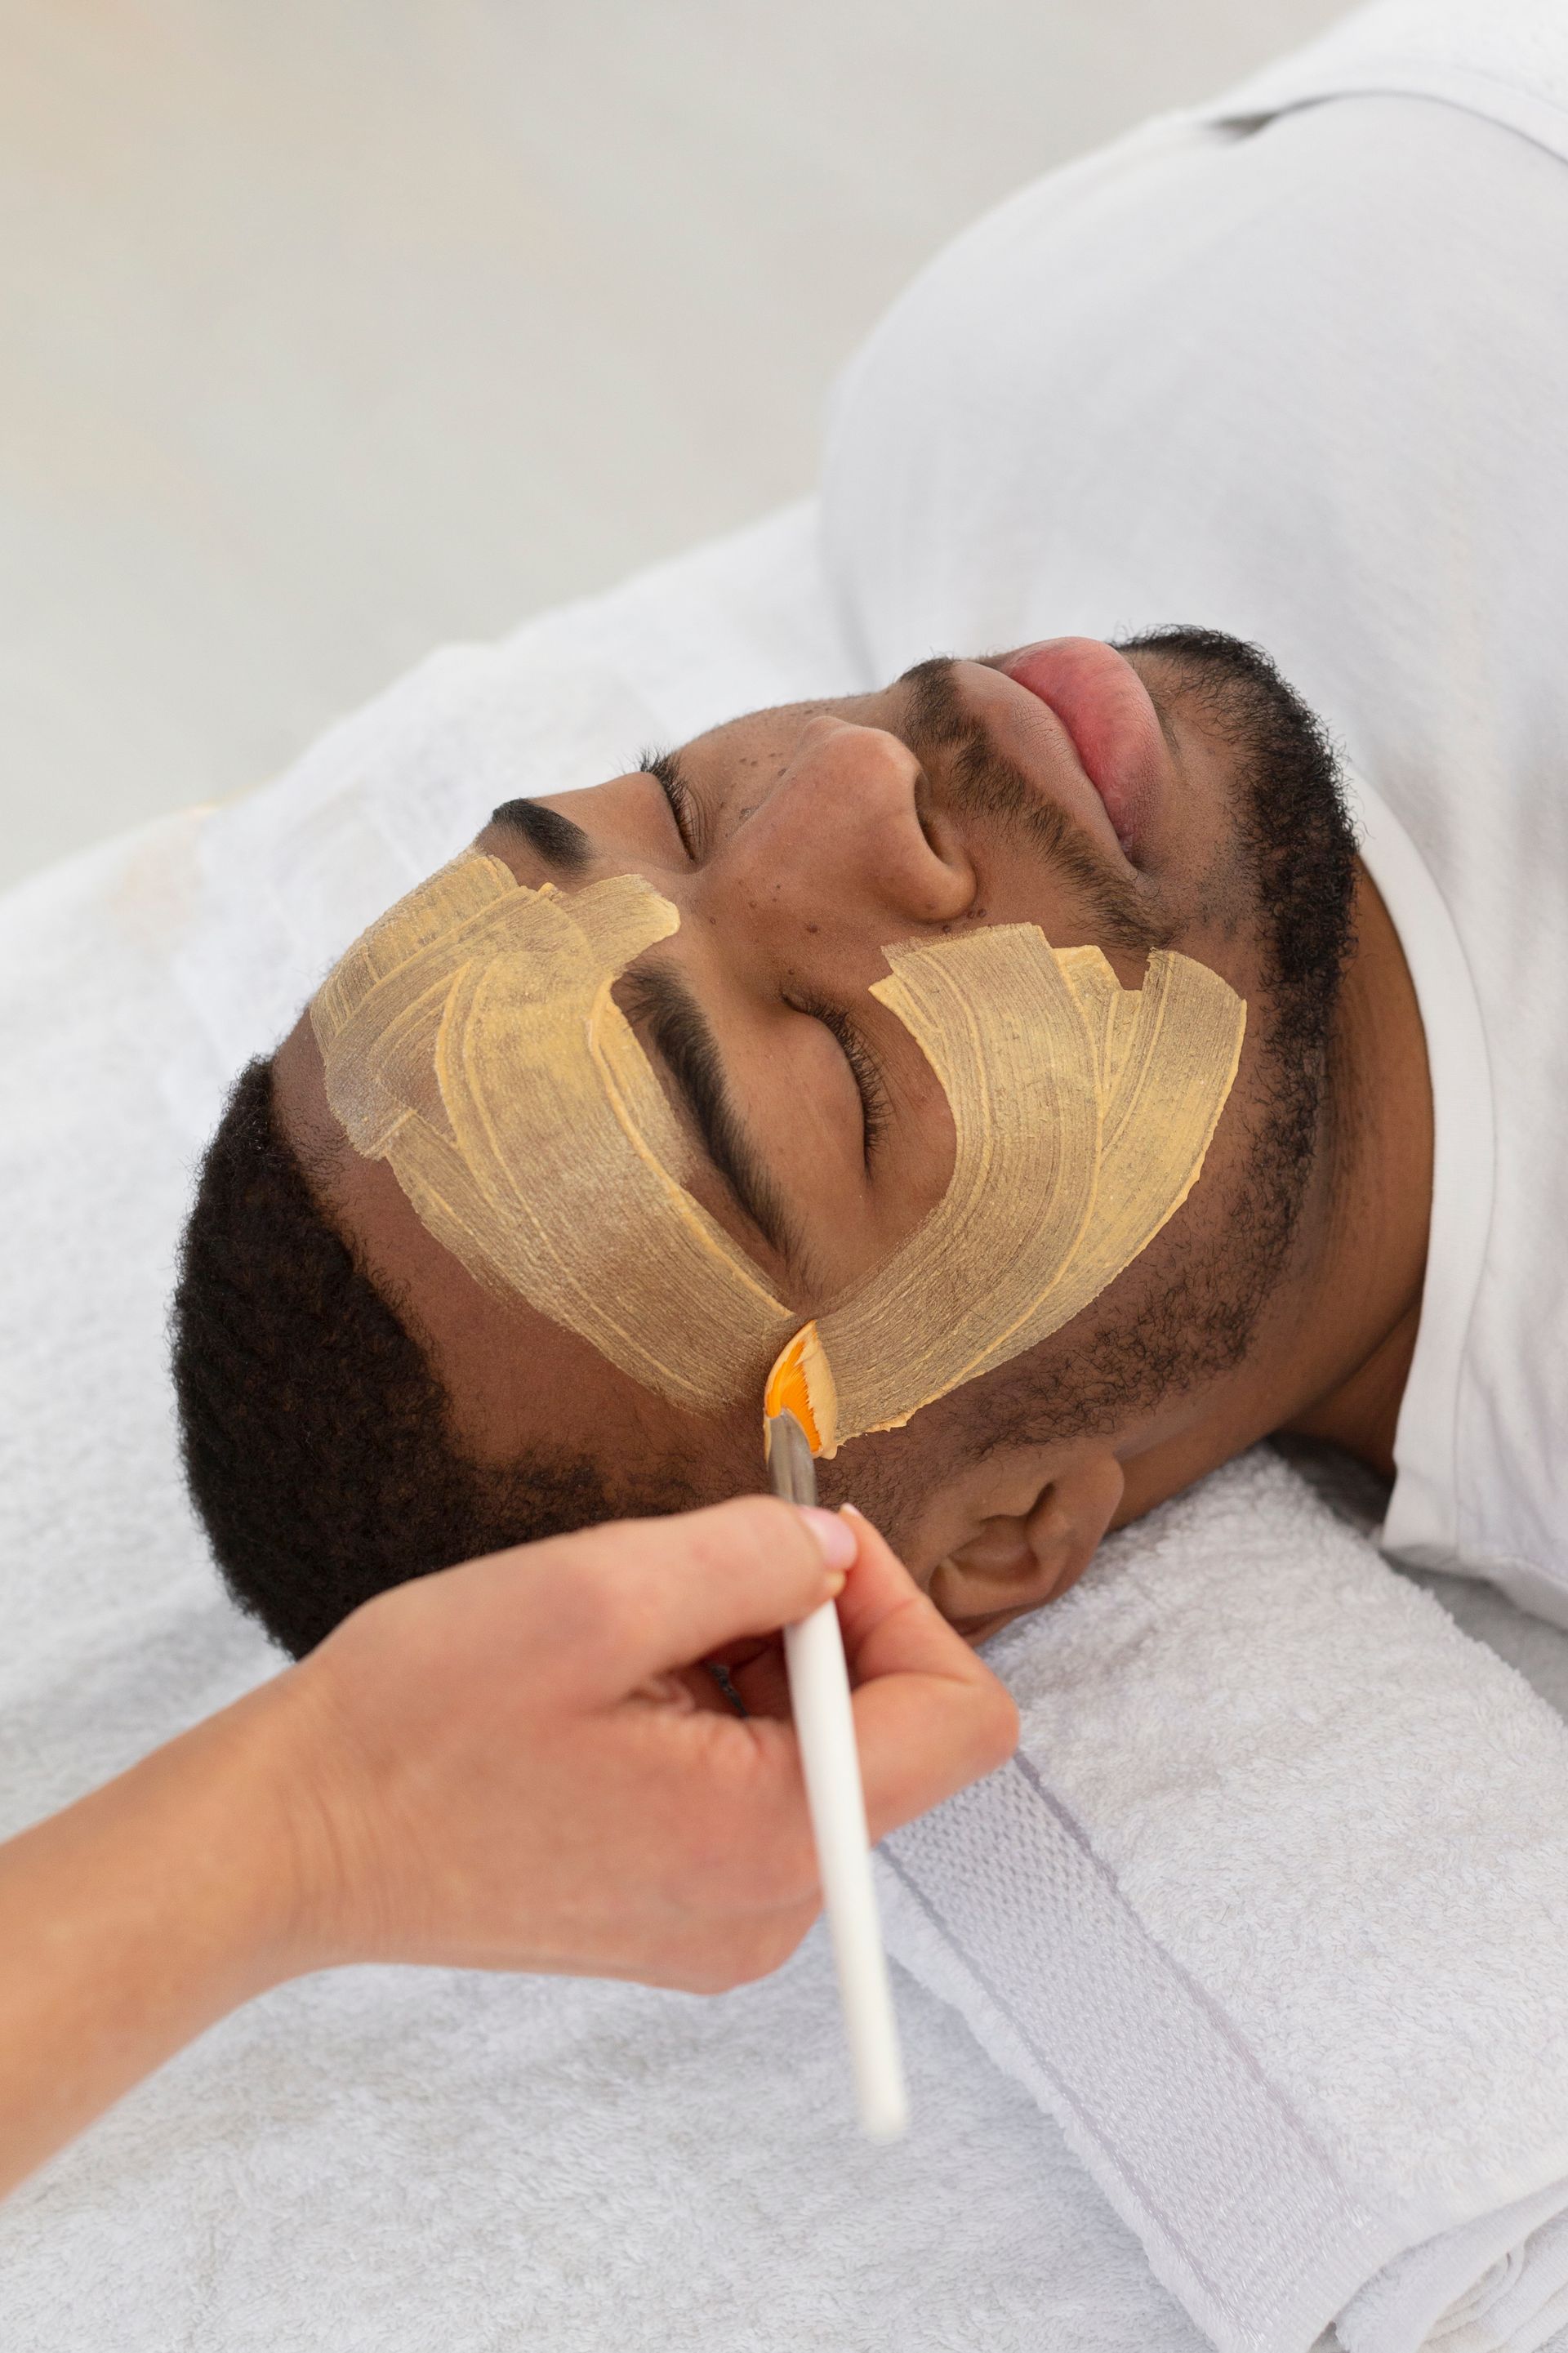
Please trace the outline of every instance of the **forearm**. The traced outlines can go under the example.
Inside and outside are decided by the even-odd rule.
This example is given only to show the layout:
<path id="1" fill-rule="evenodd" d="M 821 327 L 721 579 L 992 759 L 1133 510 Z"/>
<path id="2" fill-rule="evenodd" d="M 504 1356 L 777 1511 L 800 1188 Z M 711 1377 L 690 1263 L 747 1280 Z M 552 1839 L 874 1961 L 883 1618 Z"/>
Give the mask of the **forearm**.
<path id="1" fill-rule="evenodd" d="M 692 1667 L 732 1642 L 772 1633 L 839 1596 L 869 1819 L 879 1835 L 999 1763 L 1016 1739 L 1016 1714 L 999 1683 L 925 1599 L 871 1527 L 752 1495 L 699 1514 L 595 1528 L 399 1585 L 357 1611 L 306 1660 L 51 1820 L 0 1848 L 0 2194 L 228 2010 L 286 1978 L 351 1959 L 582 1972 L 709 1990 L 741 1983 L 779 1964 L 803 1936 L 818 1905 L 815 1859 L 794 1729 L 760 1707 L 741 1723 Z"/>
<path id="2" fill-rule="evenodd" d="M 271 1763 L 286 1701 L 275 1684 L 209 1719 L 74 1806 L 0 1847 L 0 2196 L 181 2047 L 234 2008 L 299 1968 L 289 1825 Z"/>

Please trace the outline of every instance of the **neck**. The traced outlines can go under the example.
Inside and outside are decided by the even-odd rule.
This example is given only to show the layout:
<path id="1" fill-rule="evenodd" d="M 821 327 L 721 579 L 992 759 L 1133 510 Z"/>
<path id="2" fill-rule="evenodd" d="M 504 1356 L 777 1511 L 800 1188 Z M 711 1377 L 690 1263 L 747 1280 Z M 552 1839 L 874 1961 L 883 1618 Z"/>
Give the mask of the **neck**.
<path id="1" fill-rule="evenodd" d="M 1432 1112 L 1425 1037 L 1415 992 L 1392 921 L 1363 868 L 1356 902 L 1357 948 L 1340 997 L 1324 1140 L 1310 1187 L 1292 1267 L 1262 1336 L 1243 1366 L 1212 1391 L 1200 1420 L 1126 1461 L 1127 1496 L 1117 1521 L 1130 1519 L 1265 1436 L 1284 1431 L 1331 1440 L 1386 1475 L 1392 1475 L 1394 1437 L 1418 1326 L 1431 1194 Z"/>
<path id="2" fill-rule="evenodd" d="M 1363 869 L 1357 892 L 1357 953 L 1346 978 L 1338 1027 L 1326 1169 L 1328 1195 L 1319 1205 L 1315 1241 L 1295 1304 L 1296 1344 L 1279 1368 L 1278 1428 L 1333 1441 L 1392 1476 L 1394 1430 L 1415 1343 L 1426 1261 L 1432 1182 L 1433 1120 L 1428 1063 L 1419 1008 L 1396 933 L 1375 887 Z"/>

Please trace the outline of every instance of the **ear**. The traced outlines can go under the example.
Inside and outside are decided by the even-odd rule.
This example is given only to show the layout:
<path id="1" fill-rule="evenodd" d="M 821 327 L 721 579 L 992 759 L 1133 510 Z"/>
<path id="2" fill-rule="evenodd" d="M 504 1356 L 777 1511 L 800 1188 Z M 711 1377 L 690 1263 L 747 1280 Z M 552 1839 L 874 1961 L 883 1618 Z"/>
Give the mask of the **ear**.
<path id="1" fill-rule="evenodd" d="M 986 1517 L 937 1564 L 928 1588 L 944 1615 L 973 1640 L 981 1640 L 1014 1617 L 1061 1596 L 1082 1573 L 1109 1527 L 1123 1495 L 1122 1466 L 1110 1451 L 1093 1451 L 1056 1473 L 1036 1494 L 1026 1511 Z"/>

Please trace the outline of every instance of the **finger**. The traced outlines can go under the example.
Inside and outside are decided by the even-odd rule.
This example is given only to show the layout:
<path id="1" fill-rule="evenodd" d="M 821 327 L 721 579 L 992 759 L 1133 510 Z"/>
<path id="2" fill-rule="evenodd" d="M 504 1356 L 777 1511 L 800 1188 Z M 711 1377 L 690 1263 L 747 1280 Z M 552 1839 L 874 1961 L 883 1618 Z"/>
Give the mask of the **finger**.
<path id="1" fill-rule="evenodd" d="M 850 1505 L 842 1514 L 858 1542 L 860 1551 L 837 1606 L 852 1680 L 858 1682 L 892 1672 L 946 1672 L 972 1684 L 977 1682 L 973 1647 L 932 1608 L 872 1524 Z M 755 1715 L 787 1715 L 791 1710 L 782 1643 L 776 1640 L 731 1645 L 726 1666 L 748 1709 Z"/>
<path id="2" fill-rule="evenodd" d="M 1003 1764 L 1017 1744 L 1016 1706 L 995 1675 L 942 1618 L 868 1521 L 854 1513 L 860 1542 L 857 1562 L 838 1607 L 852 1676 L 857 1683 L 854 1707 L 870 1835 L 875 1840 Z"/>
<path id="3" fill-rule="evenodd" d="M 870 1839 L 874 1841 L 1005 1764 L 1018 1744 L 1018 1717 L 1009 1693 L 979 1662 L 980 1677 L 963 1684 L 950 1678 L 894 1672 L 861 1687 L 854 1695 L 853 1705 Z"/>
<path id="4" fill-rule="evenodd" d="M 581 1668 L 605 1696 L 619 1694 L 650 1674 L 694 1662 L 740 1637 L 770 1633 L 804 1617 L 842 1588 L 847 1563 L 855 1556 L 856 1533 L 834 1514 L 809 1511 L 772 1497 L 746 1495 L 705 1511 L 651 1521 L 606 1525 L 562 1541 L 563 1608 L 570 1611 L 570 1641 Z"/>
<path id="5" fill-rule="evenodd" d="M 787 1720 L 793 1712 L 783 1640 L 775 1640 L 753 1657 L 730 1668 L 731 1680 L 750 1715 Z"/>
<path id="6" fill-rule="evenodd" d="M 921 1672 L 969 1682 L 980 1664 L 969 1644 L 950 1626 L 871 1523 L 850 1505 L 842 1514 L 858 1538 L 858 1556 L 837 1608 L 851 1675 L 856 1683 L 895 1672 Z"/>

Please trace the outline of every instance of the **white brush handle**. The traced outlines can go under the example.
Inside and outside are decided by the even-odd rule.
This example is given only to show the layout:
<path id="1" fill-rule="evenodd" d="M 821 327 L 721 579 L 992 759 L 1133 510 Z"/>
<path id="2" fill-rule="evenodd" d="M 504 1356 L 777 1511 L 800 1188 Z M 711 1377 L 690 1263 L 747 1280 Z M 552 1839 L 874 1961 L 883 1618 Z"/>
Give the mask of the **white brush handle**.
<path id="1" fill-rule="evenodd" d="M 848 1678 L 837 1607 L 829 1601 L 784 1632 L 786 1665 L 862 2127 L 871 2139 L 894 2140 L 908 2128 L 908 2105 L 886 1957 L 879 1927 Z"/>

